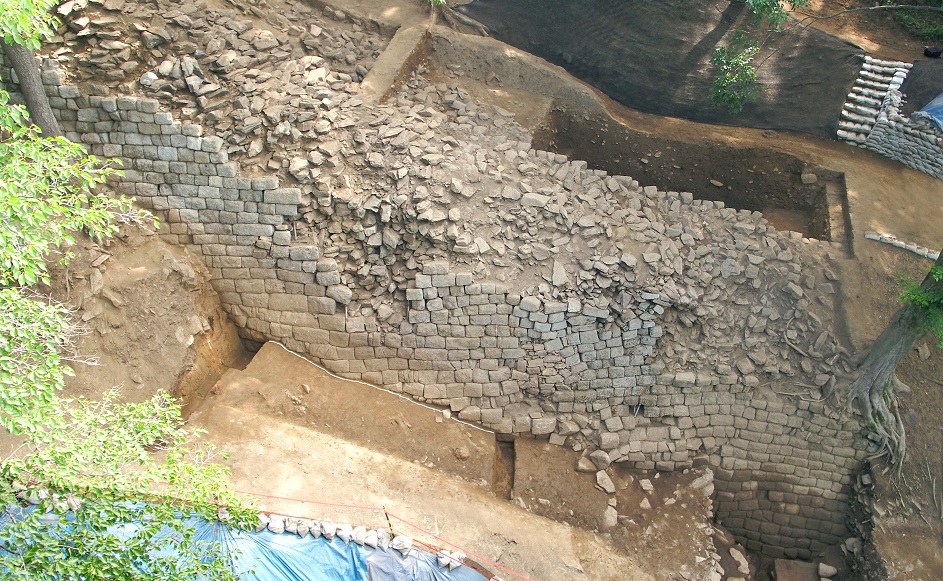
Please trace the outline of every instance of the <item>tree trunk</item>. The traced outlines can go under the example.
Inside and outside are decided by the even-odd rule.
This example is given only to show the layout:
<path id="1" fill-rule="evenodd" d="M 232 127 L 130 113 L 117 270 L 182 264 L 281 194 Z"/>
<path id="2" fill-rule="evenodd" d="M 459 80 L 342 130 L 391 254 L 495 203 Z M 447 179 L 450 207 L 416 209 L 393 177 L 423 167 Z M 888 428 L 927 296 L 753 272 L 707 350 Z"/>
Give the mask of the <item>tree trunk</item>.
<path id="1" fill-rule="evenodd" d="M 899 309 L 888 326 L 871 347 L 858 369 L 858 377 L 849 387 L 850 402 L 859 401 L 869 429 L 879 437 L 891 464 L 900 464 L 903 460 L 906 448 L 904 427 L 898 412 L 895 390 L 900 384 L 895 374 L 896 367 L 900 362 L 928 332 L 924 309 L 909 303 Z M 931 271 L 943 267 L 943 251 L 933 267 L 920 286 L 921 291 L 943 292 L 943 280 L 935 280 Z"/>
<path id="2" fill-rule="evenodd" d="M 48 137 L 62 136 L 62 132 L 52 110 L 42 82 L 37 61 L 32 53 L 26 48 L 17 44 L 8 44 L 0 40 L 7 63 L 12 66 L 19 80 L 20 90 L 24 98 L 31 120 L 41 129 L 43 136 Z"/>

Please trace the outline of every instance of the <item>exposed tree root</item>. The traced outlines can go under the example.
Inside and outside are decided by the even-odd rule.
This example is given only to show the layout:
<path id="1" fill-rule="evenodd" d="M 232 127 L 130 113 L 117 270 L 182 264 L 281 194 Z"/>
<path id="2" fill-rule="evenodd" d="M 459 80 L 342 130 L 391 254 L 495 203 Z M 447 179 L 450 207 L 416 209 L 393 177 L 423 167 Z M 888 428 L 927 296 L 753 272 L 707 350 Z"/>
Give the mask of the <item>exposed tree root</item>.
<path id="1" fill-rule="evenodd" d="M 940 298 L 943 294 L 943 277 L 939 274 L 943 268 L 943 253 L 941 253 L 933 267 L 919 287 L 907 289 L 904 294 L 906 299 L 889 324 L 871 347 L 857 370 L 857 377 L 848 388 L 849 403 L 859 402 L 866 424 L 872 435 L 882 447 L 880 455 L 886 455 L 889 463 L 900 471 L 906 452 L 906 442 L 904 425 L 900 415 L 896 394 L 897 390 L 908 390 L 895 375 L 895 368 L 930 330 L 941 327 Z"/>
<path id="2" fill-rule="evenodd" d="M 886 456 L 889 464 L 896 467 L 899 473 L 906 454 L 906 435 L 895 393 L 903 385 L 893 372 L 893 368 L 887 373 L 870 374 L 864 371 L 849 387 L 849 395 L 850 403 L 858 402 L 868 430 L 876 437 L 881 449 L 876 456 Z"/>
<path id="3" fill-rule="evenodd" d="M 469 34 L 475 34 L 480 36 L 489 37 L 490 33 L 486 26 L 475 20 L 467 16 L 456 11 L 447 5 L 432 6 L 432 10 L 440 15 L 445 24 L 456 31 Z"/>

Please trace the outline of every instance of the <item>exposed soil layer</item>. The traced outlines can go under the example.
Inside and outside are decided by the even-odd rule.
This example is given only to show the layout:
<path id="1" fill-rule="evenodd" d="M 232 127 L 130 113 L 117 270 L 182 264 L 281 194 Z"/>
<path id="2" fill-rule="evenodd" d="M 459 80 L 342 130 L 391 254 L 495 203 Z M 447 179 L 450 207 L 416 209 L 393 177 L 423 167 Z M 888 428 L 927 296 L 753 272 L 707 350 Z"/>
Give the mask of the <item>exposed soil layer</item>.
<path id="1" fill-rule="evenodd" d="M 712 105 L 709 97 L 714 68 L 708 63 L 716 47 L 725 45 L 737 29 L 753 29 L 753 18 L 744 3 L 722 1 L 692 2 L 688 0 L 647 1 L 499 0 L 476 0 L 461 9 L 489 27 L 495 38 L 557 64 L 625 105 L 649 113 L 711 123 L 750 127 L 805 131 L 829 137 L 834 135 L 841 107 L 861 65 L 863 51 L 851 44 L 813 28 L 793 28 L 773 37 L 769 46 L 778 48 L 760 68 L 761 95 L 738 115 Z M 767 57 L 769 51 L 759 54 L 757 62 Z"/>
<path id="2" fill-rule="evenodd" d="M 73 365 L 78 373 L 67 381 L 68 395 L 97 399 L 105 389 L 117 389 L 125 401 L 143 401 L 159 390 L 171 392 L 185 406 L 208 390 L 226 368 L 242 366 L 248 359 L 233 325 L 219 306 L 218 297 L 209 284 L 209 275 L 201 263 L 195 261 L 185 249 L 168 245 L 157 236 L 132 227 L 125 227 L 114 239 L 98 244 L 83 235 L 78 236 L 73 258 L 67 267 L 53 265 L 53 296 L 75 311 L 75 317 L 85 331 L 76 340 L 76 350 L 80 357 Z"/>
<path id="3" fill-rule="evenodd" d="M 907 115 L 920 109 L 943 92 L 943 59 L 922 59 L 914 63 L 914 65 L 901 88 L 901 92 L 905 95 L 905 104 L 902 108 L 902 114 Z"/>
<path id="4" fill-rule="evenodd" d="M 758 147 L 736 148 L 717 142 L 691 143 L 636 131 L 609 119 L 588 118 L 578 112 L 556 109 L 552 114 L 550 123 L 535 135 L 534 147 L 564 154 L 573 159 L 585 160 L 591 168 L 602 169 L 614 175 L 631 175 L 643 185 L 657 185 L 668 190 L 691 192 L 697 198 L 723 202 L 730 207 L 762 212 L 765 218 L 779 230 L 797 231 L 808 237 L 832 241 L 826 180 L 838 180 L 839 174 L 820 168 L 814 168 L 793 156 Z M 811 183 L 802 182 L 804 172 Z M 841 205 L 843 199 L 840 195 L 835 202 Z"/>

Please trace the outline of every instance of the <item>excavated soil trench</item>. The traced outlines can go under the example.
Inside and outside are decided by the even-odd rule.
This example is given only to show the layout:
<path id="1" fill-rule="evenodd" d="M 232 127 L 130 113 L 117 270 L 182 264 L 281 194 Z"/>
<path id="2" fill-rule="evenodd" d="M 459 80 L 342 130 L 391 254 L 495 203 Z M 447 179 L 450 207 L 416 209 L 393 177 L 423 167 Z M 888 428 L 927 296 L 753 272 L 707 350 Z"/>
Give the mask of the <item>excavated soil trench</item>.
<path id="1" fill-rule="evenodd" d="M 520 79 L 512 83 L 484 82 L 474 77 L 483 73 L 467 63 L 454 63 L 438 54 L 434 41 L 419 47 L 423 54 L 399 76 L 403 82 L 419 69 L 434 82 L 459 86 L 478 102 L 510 111 L 518 123 L 532 131 L 532 148 L 566 155 L 569 159 L 585 161 L 590 168 L 604 170 L 610 174 L 630 176 L 642 185 L 656 185 L 660 190 L 691 192 L 695 198 L 723 202 L 726 206 L 740 210 L 759 211 L 776 230 L 798 232 L 804 237 L 843 243 L 850 254 L 851 233 L 844 174 L 814 165 L 772 148 L 739 146 L 693 133 L 670 138 L 636 129 L 631 120 L 637 114 L 595 90 L 595 98 L 601 106 L 572 98 L 574 91 L 540 90 L 545 79 L 516 69 L 514 63 L 504 72 Z M 767 131 L 768 137 L 775 140 L 775 132 Z M 579 81 L 572 79 L 564 82 L 580 85 Z M 574 93 L 585 95 L 581 88 Z"/>
<path id="2" fill-rule="evenodd" d="M 804 237 L 843 242 L 847 237 L 844 178 L 841 174 L 819 167 L 811 167 L 797 158 L 773 150 L 753 147 L 735 148 L 718 142 L 692 143 L 667 139 L 651 134 L 635 131 L 610 118 L 593 118 L 562 107 L 554 107 L 548 121 L 535 132 L 534 147 L 586 161 L 590 168 L 606 170 L 609 174 L 630 176 L 643 185 L 656 185 L 663 190 L 691 192 L 697 198 L 723 202 L 726 206 L 742 210 L 759 211 L 777 230 L 800 232 Z M 803 172 L 811 183 L 803 182 Z"/>

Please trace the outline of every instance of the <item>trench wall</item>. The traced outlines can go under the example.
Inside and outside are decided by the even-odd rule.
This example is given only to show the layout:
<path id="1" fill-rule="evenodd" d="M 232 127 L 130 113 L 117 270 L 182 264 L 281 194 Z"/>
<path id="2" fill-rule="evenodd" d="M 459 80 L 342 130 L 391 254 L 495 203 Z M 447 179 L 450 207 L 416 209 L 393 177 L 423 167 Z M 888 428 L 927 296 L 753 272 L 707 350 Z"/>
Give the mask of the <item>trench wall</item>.
<path id="1" fill-rule="evenodd" d="M 247 177 L 222 149 L 222 139 L 204 134 L 200 126 L 177 121 L 152 98 L 86 96 L 75 86 L 65 85 L 60 70 L 50 68 L 42 73 L 51 101 L 69 138 L 87 145 L 93 154 L 123 159 L 126 173 L 115 187 L 165 218 L 162 234 L 171 242 L 186 245 L 203 256 L 224 306 L 246 339 L 277 340 L 345 377 L 371 382 L 450 409 L 459 416 L 499 432 L 545 438 L 563 446 L 569 436 L 581 434 L 619 463 L 641 469 L 675 470 L 691 466 L 695 457 L 707 457 L 716 472 L 715 508 L 719 519 L 752 549 L 775 555 L 808 558 L 848 535 L 844 522 L 851 482 L 864 456 L 856 424 L 816 402 L 758 395 L 755 378 L 665 370 L 650 363 L 663 331 L 658 321 L 668 303 L 655 293 L 644 293 L 625 303 L 604 308 L 577 300 L 558 302 L 520 295 L 456 269 L 445 261 L 427 262 L 411 281 L 400 309 L 403 321 L 392 325 L 388 312 L 348 309 L 353 292 L 341 282 L 336 260 L 322 255 L 318 245 L 296 243 L 287 222 L 297 214 L 303 193 L 271 176 Z M 334 201 L 336 213 L 362 214 L 365 210 Z M 575 162 L 570 171 L 594 173 Z M 650 196 L 670 196 L 651 187 Z"/>

